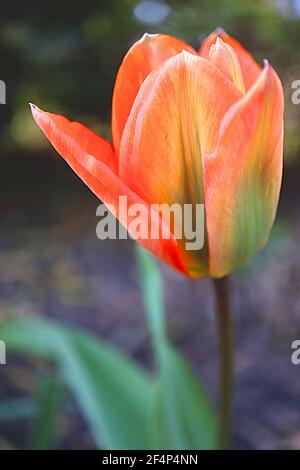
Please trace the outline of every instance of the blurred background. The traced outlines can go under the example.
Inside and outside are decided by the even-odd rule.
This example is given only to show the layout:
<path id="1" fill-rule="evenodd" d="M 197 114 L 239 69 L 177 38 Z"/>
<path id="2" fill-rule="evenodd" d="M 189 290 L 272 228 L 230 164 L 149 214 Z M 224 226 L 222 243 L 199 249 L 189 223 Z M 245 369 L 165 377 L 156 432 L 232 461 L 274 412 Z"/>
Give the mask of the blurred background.
<path id="1" fill-rule="evenodd" d="M 213 1 L 199 0 L 180 1 L 146 0 L 74 1 L 59 0 L 12 2 L 1 2 L 0 21 L 0 79 L 5 81 L 7 89 L 6 105 L 0 105 L 1 170 L 0 180 L 0 321 L 32 315 L 88 330 L 113 343 L 148 368 L 152 368 L 150 345 L 140 294 L 133 243 L 129 241 L 98 241 L 95 233 L 97 200 L 56 153 L 33 122 L 28 105 L 30 100 L 42 108 L 83 122 L 106 138 L 110 137 L 111 98 L 115 74 L 126 51 L 145 32 L 163 32 L 180 37 L 198 49 L 202 39 L 219 25 L 237 38 L 251 51 L 260 64 L 266 56 L 282 78 L 286 97 L 285 173 L 278 218 L 268 245 L 248 266 L 233 276 L 235 312 L 237 325 L 237 366 L 234 447 L 238 449 L 300 449 L 300 368 L 291 363 L 291 343 L 300 337 L 300 255 L 298 244 L 300 233 L 299 187 L 300 183 L 300 106 L 291 103 L 292 81 L 300 78 L 300 1 L 278 0 Z M 169 332 L 172 340 L 200 374 L 212 399 L 216 399 L 217 367 L 217 350 L 212 289 L 209 280 L 190 282 L 163 266 Z M 10 354 L 5 365 L 0 366 L 0 448 L 42 447 L 34 438 L 37 425 L 32 400 L 41 390 L 49 375 L 49 364 L 41 360 Z M 57 448 L 95 449 L 95 443 L 72 397 L 66 396 L 55 421 L 55 438 L 47 445 Z"/>

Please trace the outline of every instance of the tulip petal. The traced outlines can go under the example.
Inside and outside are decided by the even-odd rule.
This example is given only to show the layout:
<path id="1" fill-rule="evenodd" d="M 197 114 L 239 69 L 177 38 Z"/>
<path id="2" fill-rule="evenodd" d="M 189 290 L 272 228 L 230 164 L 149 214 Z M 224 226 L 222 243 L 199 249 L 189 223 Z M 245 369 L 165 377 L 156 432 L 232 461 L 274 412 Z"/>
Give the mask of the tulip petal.
<path id="1" fill-rule="evenodd" d="M 224 42 L 218 37 L 215 44 L 212 45 L 209 52 L 209 60 L 215 64 L 221 71 L 227 75 L 230 80 L 232 80 L 241 92 L 241 93 L 245 94 L 245 86 L 243 77 L 240 65 L 237 56 L 232 47 Z"/>
<path id="2" fill-rule="evenodd" d="M 250 53 L 243 47 L 239 41 L 230 36 L 223 30 L 219 28 L 203 40 L 199 53 L 203 57 L 208 58 L 211 47 L 216 42 L 217 38 L 221 38 L 225 43 L 230 45 L 234 50 L 238 58 L 239 62 L 241 68 L 246 89 L 247 90 L 254 84 L 260 74 L 262 69 L 255 61 Z"/>
<path id="3" fill-rule="evenodd" d="M 92 154 L 97 160 L 101 161 L 109 167 L 112 171 L 117 172 L 117 160 L 110 143 L 102 138 L 79 122 L 71 121 L 63 116 L 42 111 L 35 104 L 30 104 L 31 110 L 34 118 L 39 126 L 59 153 L 65 153 L 64 147 L 71 144 L 71 141 L 75 143 L 80 142 L 81 149 L 88 154 Z M 60 137 L 60 133 L 63 136 L 64 140 Z"/>
<path id="4" fill-rule="evenodd" d="M 157 34 L 146 34 L 132 46 L 126 55 L 119 69 L 116 80 L 114 89 L 112 105 L 112 133 L 114 149 L 118 152 L 123 131 L 133 103 L 141 85 L 149 73 L 157 68 L 167 59 L 175 55 L 184 50 L 197 54 L 193 48 L 184 42 L 176 38 L 167 35 Z"/>
<path id="5" fill-rule="evenodd" d="M 185 51 L 164 62 L 160 68 L 149 75 L 141 87 L 134 103 L 123 134 L 119 158 L 119 174 L 121 179 L 127 183 L 129 187 L 146 201 L 153 204 L 204 204 L 202 157 L 206 152 L 213 151 L 216 146 L 220 124 L 226 112 L 242 95 L 232 82 L 213 63 Z M 199 253 L 194 254 L 197 259 L 195 263 L 199 272 L 207 272 L 207 253 L 205 248 Z"/>
<path id="6" fill-rule="evenodd" d="M 205 157 L 205 198 L 209 247 L 209 272 L 214 277 L 221 277 L 243 264 L 261 247 L 266 243 L 275 217 L 279 196 L 282 174 L 283 130 L 283 95 L 281 83 L 273 69 L 267 63 L 265 68 L 254 85 L 245 96 L 228 111 L 221 126 L 219 141 L 214 153 Z"/>
<path id="7" fill-rule="evenodd" d="M 184 263 L 178 243 L 166 225 L 158 214 L 120 180 L 115 171 L 116 165 L 112 163 L 114 159 L 113 151 L 109 143 L 94 134 L 79 123 L 72 122 L 62 116 L 44 112 L 34 105 L 31 105 L 33 116 L 37 124 L 58 152 L 98 198 L 105 204 L 110 204 L 115 208 L 116 216 L 126 228 L 133 219 L 123 211 L 119 212 L 119 196 L 127 196 L 128 209 L 135 203 L 146 207 L 149 215 L 149 222 L 156 224 L 160 227 L 160 233 L 164 233 L 165 239 L 138 239 L 137 242 L 161 260 L 186 276 L 190 276 Z"/>

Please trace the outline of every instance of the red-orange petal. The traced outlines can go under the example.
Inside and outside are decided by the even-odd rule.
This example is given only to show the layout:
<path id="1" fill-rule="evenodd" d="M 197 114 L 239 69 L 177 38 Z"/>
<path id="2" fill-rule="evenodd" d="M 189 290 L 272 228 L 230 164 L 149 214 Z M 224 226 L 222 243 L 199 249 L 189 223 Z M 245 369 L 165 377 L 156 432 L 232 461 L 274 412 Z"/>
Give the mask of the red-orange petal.
<path id="1" fill-rule="evenodd" d="M 87 154 L 93 155 L 97 160 L 101 161 L 113 171 L 117 172 L 117 159 L 110 143 L 82 124 L 75 121 L 71 121 L 64 116 L 45 112 L 41 110 L 34 104 L 30 104 L 33 116 L 39 126 L 43 131 L 54 147 L 60 154 L 65 152 L 65 147 L 68 147 L 68 151 L 70 154 L 72 142 L 75 147 L 79 143 L 82 150 Z"/>
<path id="2" fill-rule="evenodd" d="M 243 75 L 245 86 L 247 91 L 251 87 L 256 80 L 260 74 L 262 69 L 255 61 L 252 56 L 241 44 L 241 43 L 229 35 L 222 29 L 218 29 L 210 34 L 202 43 L 199 53 L 201 57 L 209 58 L 209 52 L 211 47 L 216 41 L 219 36 L 222 40 L 226 43 L 230 45 L 234 50 L 237 55 Z"/>
<path id="3" fill-rule="evenodd" d="M 220 124 L 226 112 L 242 95 L 233 83 L 211 62 L 187 52 L 183 52 L 167 60 L 160 68 L 149 75 L 142 85 L 134 103 L 123 134 L 119 159 L 119 174 L 122 180 L 146 201 L 153 204 L 200 204 L 204 202 L 203 170 L 203 157 L 206 152 L 212 151 L 216 146 Z M 203 275 L 207 268 L 207 253 L 205 249 L 198 253 L 193 253 L 193 270 Z"/>
<path id="4" fill-rule="evenodd" d="M 183 261 L 179 245 L 166 225 L 156 212 L 120 180 L 115 171 L 116 165 L 111 163 L 114 159 L 113 151 L 109 143 L 97 136 L 97 140 L 91 140 L 91 132 L 79 123 L 75 123 L 62 116 L 44 112 L 35 106 L 31 104 L 32 114 L 37 124 L 58 152 L 90 189 L 103 203 L 112 205 L 115 209 L 116 214 L 122 224 L 126 227 L 130 223 L 132 218 L 119 210 L 119 196 L 127 196 L 128 208 L 135 204 L 140 204 L 146 207 L 149 215 L 149 221 L 157 224 L 160 228 L 160 233 L 164 233 L 166 239 L 138 239 L 137 242 L 161 260 L 186 276 L 190 276 Z M 98 146 L 94 147 L 97 142 Z"/>
<path id="5" fill-rule="evenodd" d="M 214 277 L 222 277 L 243 264 L 260 248 L 266 243 L 275 217 L 281 184 L 283 155 L 283 93 L 280 81 L 273 69 L 268 64 L 248 93 L 227 112 L 221 127 L 219 141 L 214 153 L 205 157 L 205 200 L 209 246 L 209 273 Z"/>
<path id="6" fill-rule="evenodd" d="M 117 75 L 114 89 L 112 105 L 112 133 L 114 149 L 118 152 L 123 131 L 133 103 L 141 85 L 150 72 L 154 70 L 158 67 L 167 59 L 179 53 L 184 50 L 197 54 L 193 48 L 184 42 L 174 37 L 161 34 L 146 34 L 132 46 L 124 58 Z"/>
<path id="7" fill-rule="evenodd" d="M 222 39 L 218 37 L 215 44 L 212 45 L 209 52 L 209 60 L 215 64 L 230 80 L 232 80 L 241 92 L 241 93 L 245 94 L 245 86 L 241 68 L 239 62 L 238 58 L 233 48 L 229 44 L 225 43 Z"/>

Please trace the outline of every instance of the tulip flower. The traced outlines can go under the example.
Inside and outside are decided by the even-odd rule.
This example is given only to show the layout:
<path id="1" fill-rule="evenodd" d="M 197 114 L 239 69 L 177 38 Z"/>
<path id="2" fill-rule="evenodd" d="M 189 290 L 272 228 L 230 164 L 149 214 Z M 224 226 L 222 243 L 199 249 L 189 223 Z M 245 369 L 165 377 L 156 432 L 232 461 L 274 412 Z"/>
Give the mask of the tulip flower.
<path id="1" fill-rule="evenodd" d="M 129 204 L 141 203 L 169 234 L 168 238 L 137 240 L 140 244 L 168 265 L 189 277 L 198 278 L 208 275 L 214 278 L 221 278 L 243 264 L 266 243 L 275 217 L 279 196 L 282 174 L 283 132 L 283 94 L 280 80 L 268 62 L 261 68 L 239 42 L 219 29 L 206 38 L 198 52 L 181 40 L 165 35 L 145 35 L 130 48 L 123 61 L 117 74 L 112 103 L 112 144 L 79 123 L 70 121 L 62 116 L 42 111 L 32 104 L 32 112 L 36 122 L 59 153 L 87 185 L 104 203 L 114 206 L 121 223 L 128 223 L 118 211 L 117 203 L 120 196 L 127 196 Z M 188 252 L 183 243 L 174 236 L 172 226 L 167 224 L 162 215 L 154 212 L 152 204 L 205 204 L 205 244 L 202 250 Z"/>
<path id="2" fill-rule="evenodd" d="M 154 219 L 164 235 L 157 238 L 141 237 L 137 240 L 141 245 L 170 266 L 188 277 L 199 278 L 207 275 L 213 278 L 216 292 L 220 354 L 219 407 L 219 448 L 227 448 L 230 441 L 234 359 L 234 334 L 228 274 L 243 264 L 266 243 L 275 218 L 282 177 L 283 141 L 283 93 L 280 79 L 267 61 L 260 67 L 240 43 L 221 30 L 217 30 L 204 40 L 199 52 L 180 40 L 166 35 L 145 35 L 133 45 L 125 57 L 117 74 L 112 103 L 112 145 L 79 123 L 70 121 L 64 117 L 43 111 L 32 105 L 34 119 L 56 149 L 91 190 L 107 205 L 114 208 L 114 213 L 130 233 L 130 218 L 118 206 L 120 197 L 127 196 L 128 205 L 140 204 L 149 215 L 149 223 Z M 176 238 L 175 225 L 152 206 L 161 204 L 198 207 L 200 203 L 205 207 L 204 244 L 202 249 L 188 251 L 183 240 Z"/>

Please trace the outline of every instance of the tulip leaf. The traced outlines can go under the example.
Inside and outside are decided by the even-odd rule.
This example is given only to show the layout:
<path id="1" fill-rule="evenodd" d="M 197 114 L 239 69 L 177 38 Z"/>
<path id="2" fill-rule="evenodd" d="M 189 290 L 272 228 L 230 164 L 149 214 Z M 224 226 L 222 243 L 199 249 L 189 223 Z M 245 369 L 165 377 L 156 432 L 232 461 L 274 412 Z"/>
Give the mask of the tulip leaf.
<path id="1" fill-rule="evenodd" d="M 145 449 L 149 448 L 148 434 L 149 410 L 151 406 L 153 393 L 152 383 L 148 376 L 136 365 L 110 346 L 98 340 L 90 334 L 84 333 L 72 328 L 66 328 L 52 322 L 30 318 L 19 320 L 13 320 L 0 326 L 0 337 L 6 344 L 8 351 L 17 351 L 23 354 L 32 354 L 55 360 L 61 368 L 62 377 L 73 393 L 88 423 L 93 436 L 98 446 L 109 449 Z"/>
<path id="2" fill-rule="evenodd" d="M 0 422 L 1 424 L 14 421 L 31 418 L 35 416 L 37 412 L 36 404 L 34 400 L 26 397 L 27 398 L 14 398 L 3 401 L 0 402 Z"/>
<path id="3" fill-rule="evenodd" d="M 216 446 L 216 419 L 214 411 L 205 391 L 196 375 L 181 355 L 176 352 L 172 346 L 166 344 L 164 347 L 164 362 L 161 369 L 160 379 L 155 397 L 154 430 L 154 434 L 158 433 L 159 439 L 157 442 L 157 446 L 162 449 L 172 449 L 189 450 L 214 449 Z"/>
<path id="4" fill-rule="evenodd" d="M 55 446 L 57 438 L 58 420 L 65 401 L 65 390 L 63 385 L 59 379 L 53 374 L 50 374 L 38 380 L 36 399 L 36 416 L 34 417 L 31 438 L 30 449 L 39 450 L 53 449 Z"/>
<path id="5" fill-rule="evenodd" d="M 156 448 L 167 449 L 213 449 L 216 445 L 216 420 L 213 408 L 199 380 L 182 356 L 170 345 L 165 332 L 165 313 L 163 297 L 163 282 L 157 264 L 152 256 L 138 246 L 137 255 L 141 273 L 142 290 L 144 303 L 156 357 L 159 375 L 154 401 L 153 424 L 153 437 Z"/>
<path id="6" fill-rule="evenodd" d="M 156 262 L 152 256 L 142 248 L 136 245 L 137 256 L 138 264 L 141 275 L 140 277 L 141 281 L 141 286 L 143 297 L 144 306 L 152 339 L 154 351 L 158 360 L 160 353 L 160 349 L 165 340 L 166 335 L 165 330 L 165 318 L 163 292 L 163 283 L 161 275 Z"/>

